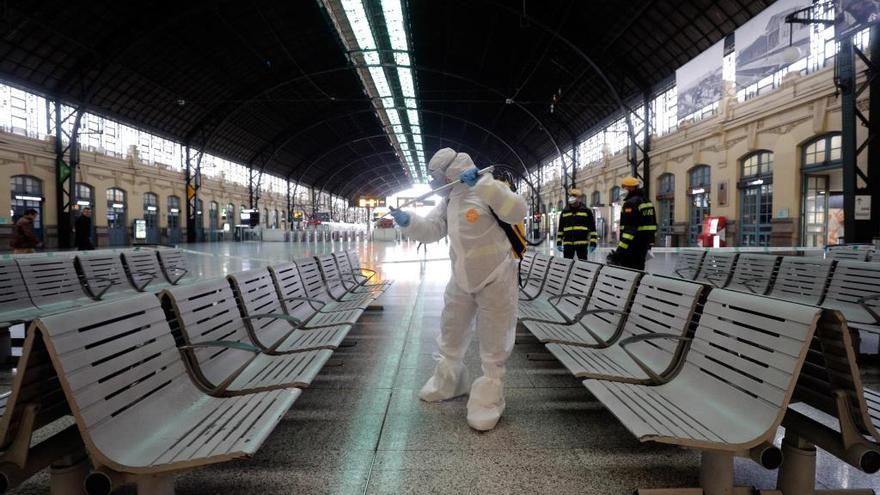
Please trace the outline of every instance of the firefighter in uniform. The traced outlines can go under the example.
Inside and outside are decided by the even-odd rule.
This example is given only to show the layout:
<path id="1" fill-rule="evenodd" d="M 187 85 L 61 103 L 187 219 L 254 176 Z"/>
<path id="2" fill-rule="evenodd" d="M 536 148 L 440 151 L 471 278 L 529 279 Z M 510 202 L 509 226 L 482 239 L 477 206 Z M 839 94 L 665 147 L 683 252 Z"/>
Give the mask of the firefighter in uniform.
<path id="1" fill-rule="evenodd" d="M 616 250 L 608 255 L 608 263 L 614 264 L 637 270 L 644 270 L 647 253 L 653 247 L 657 227 L 654 207 L 643 191 L 639 186 L 639 180 L 633 177 L 627 177 L 622 181 L 621 185 L 627 192 L 622 209 L 620 219 L 620 238 Z"/>
<path id="2" fill-rule="evenodd" d="M 569 204 L 562 212 L 559 220 L 556 240 L 557 250 L 563 252 L 565 258 L 573 258 L 576 254 L 578 259 L 586 260 L 588 253 L 592 253 L 596 249 L 597 243 L 597 235 L 594 216 L 591 210 L 583 204 L 580 190 L 572 188 L 569 192 Z"/>

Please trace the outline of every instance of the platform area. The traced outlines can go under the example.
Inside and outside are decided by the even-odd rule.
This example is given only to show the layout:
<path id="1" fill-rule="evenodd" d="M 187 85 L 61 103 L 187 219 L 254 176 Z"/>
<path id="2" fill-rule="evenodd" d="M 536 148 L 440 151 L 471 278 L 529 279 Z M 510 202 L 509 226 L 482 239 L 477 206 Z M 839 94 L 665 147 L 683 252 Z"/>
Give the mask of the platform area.
<path id="1" fill-rule="evenodd" d="M 176 490 L 179 495 L 238 494 L 390 494 L 421 493 L 528 494 L 541 493 L 595 495 L 628 494 L 639 488 L 697 486 L 700 460 L 699 452 L 637 441 L 590 393 L 525 330 L 519 330 L 506 377 L 506 412 L 495 430 L 479 434 L 466 424 L 466 397 L 439 404 L 421 403 L 416 394 L 433 370 L 443 291 L 450 273 L 447 244 L 440 242 L 417 251 L 416 243 L 329 243 L 323 244 L 242 242 L 185 245 L 189 265 L 197 277 L 208 278 L 337 249 L 358 249 L 364 265 L 373 267 L 394 283 L 378 301 L 385 310 L 366 312 L 347 338 L 355 345 L 336 350 L 333 359 L 305 391 L 253 459 L 220 464 L 186 473 L 177 478 Z M 817 483 L 821 487 L 880 487 L 880 477 L 863 474 L 821 451 L 818 455 Z M 736 459 L 736 482 L 765 489 L 775 487 L 776 472 L 762 469 L 751 461 Z M 10 493 L 19 494 L 48 494 L 48 475 L 45 471 Z M 480 376 L 476 338 L 465 360 L 473 376 Z M 663 255 L 648 270 L 674 262 L 674 255 Z M 533 359 L 543 353 L 547 359 Z"/>

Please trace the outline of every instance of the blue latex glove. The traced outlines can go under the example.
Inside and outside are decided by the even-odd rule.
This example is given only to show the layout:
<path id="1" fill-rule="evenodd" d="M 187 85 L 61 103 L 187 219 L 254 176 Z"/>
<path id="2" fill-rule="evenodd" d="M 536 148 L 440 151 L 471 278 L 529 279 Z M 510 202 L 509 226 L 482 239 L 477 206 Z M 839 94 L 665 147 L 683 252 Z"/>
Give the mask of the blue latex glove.
<path id="1" fill-rule="evenodd" d="M 592 254 L 596 249 L 596 246 L 594 245 L 589 245 L 588 250 L 588 254 Z"/>
<path id="2" fill-rule="evenodd" d="M 407 227 L 410 223 L 411 219 L 409 214 L 402 210 L 398 209 L 393 209 L 395 210 L 391 210 L 390 214 L 398 225 L 402 227 Z"/>
<path id="3" fill-rule="evenodd" d="M 479 170 L 476 166 L 461 173 L 459 179 L 464 183 L 471 187 L 473 187 L 477 182 L 479 178 Z"/>
<path id="4" fill-rule="evenodd" d="M 562 252 L 563 252 L 563 247 L 561 245 L 557 245 L 559 246 L 556 246 L 557 251 Z"/>

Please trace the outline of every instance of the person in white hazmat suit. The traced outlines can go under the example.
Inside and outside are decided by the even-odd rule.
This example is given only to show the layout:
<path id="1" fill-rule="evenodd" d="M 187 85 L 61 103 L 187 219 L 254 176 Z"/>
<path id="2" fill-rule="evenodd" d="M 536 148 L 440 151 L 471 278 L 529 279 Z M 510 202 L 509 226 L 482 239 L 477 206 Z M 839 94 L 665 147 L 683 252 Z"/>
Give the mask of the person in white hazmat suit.
<path id="1" fill-rule="evenodd" d="M 467 421 L 472 428 L 482 431 L 494 429 L 505 408 L 503 388 L 506 360 L 513 349 L 517 316 L 518 286 L 518 264 L 513 254 L 511 244 L 492 212 L 504 223 L 519 224 L 528 213 L 525 199 L 511 191 L 508 185 L 495 179 L 489 174 L 478 176 L 478 171 L 469 155 L 444 147 L 431 158 L 428 166 L 434 188 L 459 179 L 463 182 L 453 187 L 445 199 L 424 218 L 394 209 L 392 215 L 407 237 L 426 243 L 435 242 L 449 235 L 452 274 L 445 291 L 440 334 L 437 340 L 440 356 L 433 375 L 420 391 L 419 396 L 423 401 L 438 402 L 470 393 L 467 405 Z M 471 326 L 475 318 L 483 375 L 471 384 L 463 360 L 472 336 Z"/>

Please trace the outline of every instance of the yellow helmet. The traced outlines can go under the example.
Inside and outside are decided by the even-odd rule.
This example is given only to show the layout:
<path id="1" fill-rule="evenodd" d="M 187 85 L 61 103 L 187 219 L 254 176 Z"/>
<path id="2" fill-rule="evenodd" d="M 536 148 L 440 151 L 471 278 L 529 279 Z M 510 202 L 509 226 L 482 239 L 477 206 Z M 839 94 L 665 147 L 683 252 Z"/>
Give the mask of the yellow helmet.
<path id="1" fill-rule="evenodd" d="M 571 188 L 569 191 L 569 195 L 572 196 L 580 196 L 581 194 L 581 193 L 580 189 L 575 188 Z"/>
<path id="2" fill-rule="evenodd" d="M 639 181 L 637 178 L 630 176 L 623 178 L 621 185 L 624 187 L 638 187 L 639 185 Z"/>

